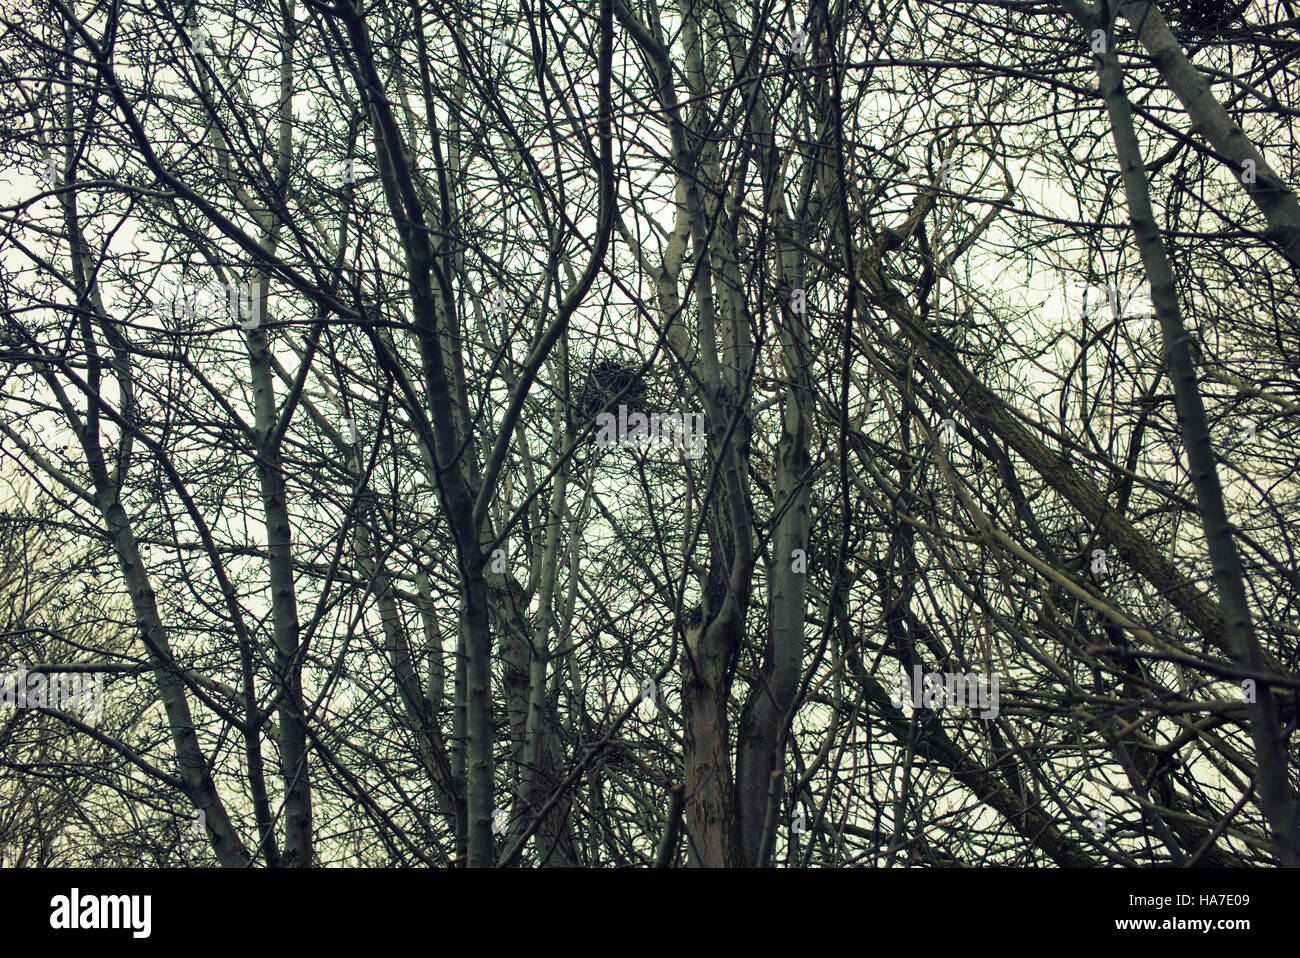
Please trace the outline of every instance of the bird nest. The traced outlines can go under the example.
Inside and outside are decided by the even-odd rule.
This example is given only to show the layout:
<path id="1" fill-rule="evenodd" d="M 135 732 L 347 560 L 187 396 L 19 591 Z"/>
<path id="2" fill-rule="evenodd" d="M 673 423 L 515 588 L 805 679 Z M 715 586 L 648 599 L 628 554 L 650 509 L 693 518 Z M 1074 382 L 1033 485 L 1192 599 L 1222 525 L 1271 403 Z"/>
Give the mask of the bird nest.
<path id="1" fill-rule="evenodd" d="M 591 420 L 604 411 L 616 411 L 619 405 L 626 405 L 630 411 L 640 411 L 644 409 L 651 393 L 650 383 L 647 376 L 641 374 L 641 364 L 614 358 L 605 358 L 594 361 L 588 368 L 574 397 L 575 419 L 584 422 Z"/>
<path id="2" fill-rule="evenodd" d="M 1249 5 L 1249 0 L 1180 0 L 1180 2 L 1163 5 L 1169 20 L 1181 26 L 1185 33 L 1204 39 L 1209 39 L 1224 33 L 1232 23 L 1239 19 Z"/>

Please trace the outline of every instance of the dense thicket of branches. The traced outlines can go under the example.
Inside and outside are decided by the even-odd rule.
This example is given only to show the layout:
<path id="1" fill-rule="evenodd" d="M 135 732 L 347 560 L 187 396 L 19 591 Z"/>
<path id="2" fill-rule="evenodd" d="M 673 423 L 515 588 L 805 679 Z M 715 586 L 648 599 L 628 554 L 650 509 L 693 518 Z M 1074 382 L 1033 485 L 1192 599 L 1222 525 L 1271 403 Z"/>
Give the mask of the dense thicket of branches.
<path id="1" fill-rule="evenodd" d="M 64 665 L 107 675 L 105 714 L 94 724 L 52 707 L 0 711 L 0 861 L 45 864 L 391 865 L 1297 865 L 1298 497 L 1300 334 L 1296 26 L 1290 0 L 1180 10 L 1146 0 L 775 4 L 726 0 L 363 4 L 356 0 L 176 4 L 46 1 L 6 6 L 3 22 L 0 392 L 5 497 L 0 672 Z M 703 414 L 705 454 L 598 444 L 597 414 L 617 409 Z M 893 676 L 914 669 L 998 676 L 997 713 L 897 706 Z"/>

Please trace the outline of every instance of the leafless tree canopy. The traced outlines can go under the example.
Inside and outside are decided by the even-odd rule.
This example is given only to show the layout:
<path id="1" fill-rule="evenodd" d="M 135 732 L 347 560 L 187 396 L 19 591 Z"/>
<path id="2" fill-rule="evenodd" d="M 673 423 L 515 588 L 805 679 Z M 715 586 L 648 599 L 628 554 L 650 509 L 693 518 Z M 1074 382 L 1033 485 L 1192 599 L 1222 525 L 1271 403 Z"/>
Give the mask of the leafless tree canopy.
<path id="1" fill-rule="evenodd" d="M 75 672 L 101 683 L 103 714 L 0 700 L 0 863 L 12 865 L 433 866 L 1299 866 L 1300 576 L 1297 572 L 1300 434 L 1299 15 L 1291 2 L 816 0 L 807 6 L 726 0 L 150 2 L 27 0 L 0 12 L 0 443 L 0 675 Z"/>

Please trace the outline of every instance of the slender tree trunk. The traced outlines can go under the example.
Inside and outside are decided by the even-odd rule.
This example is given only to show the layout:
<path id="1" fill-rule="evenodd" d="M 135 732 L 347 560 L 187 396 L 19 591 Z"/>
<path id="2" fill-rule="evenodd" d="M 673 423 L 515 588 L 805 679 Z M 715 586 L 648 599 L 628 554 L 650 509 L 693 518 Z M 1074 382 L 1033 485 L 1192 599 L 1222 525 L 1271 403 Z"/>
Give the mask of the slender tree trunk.
<path id="1" fill-rule="evenodd" d="M 255 400 L 255 433 L 260 447 L 256 462 L 266 523 L 269 582 L 273 624 L 274 660 L 279 707 L 281 773 L 285 791 L 285 838 L 282 862 L 286 867 L 312 867 L 312 805 L 309 753 L 301 675 L 303 661 L 292 555 L 292 537 L 282 459 L 269 339 L 264 323 L 248 332 L 249 359 Z M 251 288 L 252 297 L 266 297 L 268 279 L 263 275 Z M 265 303 L 253 305 L 265 317 Z"/>

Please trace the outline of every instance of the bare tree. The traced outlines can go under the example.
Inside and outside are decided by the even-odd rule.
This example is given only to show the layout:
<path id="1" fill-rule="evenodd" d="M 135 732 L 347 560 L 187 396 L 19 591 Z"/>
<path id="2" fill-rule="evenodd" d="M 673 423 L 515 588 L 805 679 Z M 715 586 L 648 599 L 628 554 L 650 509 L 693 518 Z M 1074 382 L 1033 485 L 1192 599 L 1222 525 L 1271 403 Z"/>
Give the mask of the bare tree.
<path id="1" fill-rule="evenodd" d="M 1294 526 L 1300 344 L 1292 70 L 1269 25 L 1286 14 L 1263 2 L 1210 15 L 1142 2 L 774 6 L 617 0 L 574 6 L 321 3 L 50 4 L 0 16 L 7 193 L 0 230 L 3 471 L 30 490 L 5 506 L 51 560 L 11 563 L 4 669 L 44 663 L 105 669 L 114 718 L 93 728 L 67 714 L 6 715 L 2 762 L 18 772 L 0 850 L 19 861 L 252 865 L 672 866 L 1300 864 L 1293 737 L 1300 715 Z M 62 625 L 36 618 L 49 590 L 89 595 Z M 45 628 L 76 644 L 41 647 Z"/>

